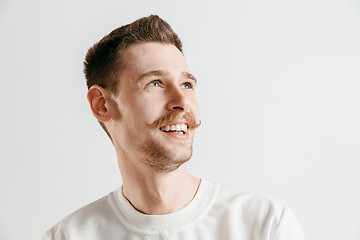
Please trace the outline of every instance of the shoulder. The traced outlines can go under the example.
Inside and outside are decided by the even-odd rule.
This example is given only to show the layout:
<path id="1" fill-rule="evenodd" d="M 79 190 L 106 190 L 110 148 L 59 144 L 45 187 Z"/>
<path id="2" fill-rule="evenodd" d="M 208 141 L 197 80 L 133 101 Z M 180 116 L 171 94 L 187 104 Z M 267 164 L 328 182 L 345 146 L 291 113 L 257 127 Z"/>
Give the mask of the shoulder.
<path id="1" fill-rule="evenodd" d="M 50 239 L 69 239 L 69 237 L 77 234 L 82 229 L 90 229 L 99 225 L 100 224 L 106 224 L 107 222 L 111 222 L 115 218 L 113 208 L 109 194 L 75 211 L 64 218 L 47 231 L 43 237 L 43 240 Z"/>
<path id="2" fill-rule="evenodd" d="M 246 212 L 253 213 L 264 214 L 270 211 L 276 215 L 281 215 L 285 207 L 285 204 L 272 196 L 267 194 L 250 190 L 240 190 L 222 185 L 218 185 L 218 190 L 217 197 L 215 203 L 220 206 L 229 206 L 241 208 L 242 210 L 246 210 Z"/>
<path id="3" fill-rule="evenodd" d="M 224 219 L 230 223 L 235 224 L 238 228 L 245 232 L 254 239 L 299 239 L 304 240 L 302 231 L 295 216 L 292 211 L 287 205 L 270 195 L 254 191 L 246 190 L 239 190 L 232 188 L 218 185 L 217 196 L 212 208 L 213 214 L 219 215 L 217 217 Z"/>

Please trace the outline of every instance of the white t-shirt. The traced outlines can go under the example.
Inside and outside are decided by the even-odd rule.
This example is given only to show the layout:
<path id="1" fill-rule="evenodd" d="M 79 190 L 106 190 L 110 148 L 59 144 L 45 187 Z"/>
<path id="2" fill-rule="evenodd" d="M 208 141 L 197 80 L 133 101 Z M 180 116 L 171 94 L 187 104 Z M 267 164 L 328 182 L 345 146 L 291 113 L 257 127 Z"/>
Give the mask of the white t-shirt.
<path id="1" fill-rule="evenodd" d="M 130 240 L 141 239 L 155 240 L 166 239 L 176 240 L 185 239 L 224 240 L 228 239 L 245 240 L 304 240 L 304 236 L 296 218 L 290 208 L 272 197 L 254 192 L 240 192 L 225 188 L 216 183 L 209 182 L 202 180 L 196 196 L 186 207 L 176 212 L 165 215 L 145 215 L 135 210 L 123 195 L 121 187 L 115 191 L 100 199 L 70 214 L 45 233 L 42 240 L 119 240 L 126 239 Z"/>

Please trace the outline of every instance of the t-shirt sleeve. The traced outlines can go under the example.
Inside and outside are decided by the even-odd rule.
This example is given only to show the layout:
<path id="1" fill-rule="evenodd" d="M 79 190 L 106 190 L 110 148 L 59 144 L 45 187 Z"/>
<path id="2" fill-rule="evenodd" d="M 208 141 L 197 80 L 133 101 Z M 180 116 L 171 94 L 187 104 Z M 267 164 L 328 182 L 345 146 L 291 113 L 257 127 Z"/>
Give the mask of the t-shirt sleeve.
<path id="1" fill-rule="evenodd" d="M 45 232 L 42 237 L 41 240 L 49 240 L 47 236 L 47 232 Z"/>
<path id="2" fill-rule="evenodd" d="M 274 234 L 272 239 L 275 240 L 305 240 L 305 237 L 296 217 L 291 209 L 287 206 L 285 206 L 283 210 L 282 215 L 278 224 L 276 227 Z"/>
<path id="3" fill-rule="evenodd" d="M 45 232 L 41 239 L 42 240 L 65 240 L 69 239 L 66 235 L 64 231 L 56 229 L 57 225 L 54 226 L 54 227 L 49 230 Z"/>

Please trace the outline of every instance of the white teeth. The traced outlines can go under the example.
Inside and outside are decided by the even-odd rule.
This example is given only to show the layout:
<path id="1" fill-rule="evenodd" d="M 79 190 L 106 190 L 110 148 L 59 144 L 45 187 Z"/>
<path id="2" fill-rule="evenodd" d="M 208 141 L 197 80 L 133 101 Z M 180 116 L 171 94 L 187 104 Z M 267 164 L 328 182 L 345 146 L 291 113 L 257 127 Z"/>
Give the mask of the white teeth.
<path id="1" fill-rule="evenodd" d="M 163 131 L 169 132 L 170 131 L 176 131 L 178 133 L 183 134 L 184 131 L 186 133 L 188 130 L 188 128 L 187 124 L 175 124 L 173 125 L 167 125 L 163 127 L 159 128 Z"/>
<path id="2" fill-rule="evenodd" d="M 187 124 L 181 124 L 181 129 L 182 131 L 187 132 Z"/>

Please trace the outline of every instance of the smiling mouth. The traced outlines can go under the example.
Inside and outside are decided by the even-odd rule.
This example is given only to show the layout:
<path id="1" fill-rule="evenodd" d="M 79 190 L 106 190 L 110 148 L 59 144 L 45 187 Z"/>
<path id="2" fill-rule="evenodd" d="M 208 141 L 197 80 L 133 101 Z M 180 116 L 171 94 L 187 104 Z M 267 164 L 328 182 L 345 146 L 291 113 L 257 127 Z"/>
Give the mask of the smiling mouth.
<path id="1" fill-rule="evenodd" d="M 161 127 L 160 128 L 161 131 L 169 133 L 175 133 L 181 135 L 186 134 L 188 131 L 188 125 L 183 123 L 184 124 L 178 124 L 168 125 Z"/>

